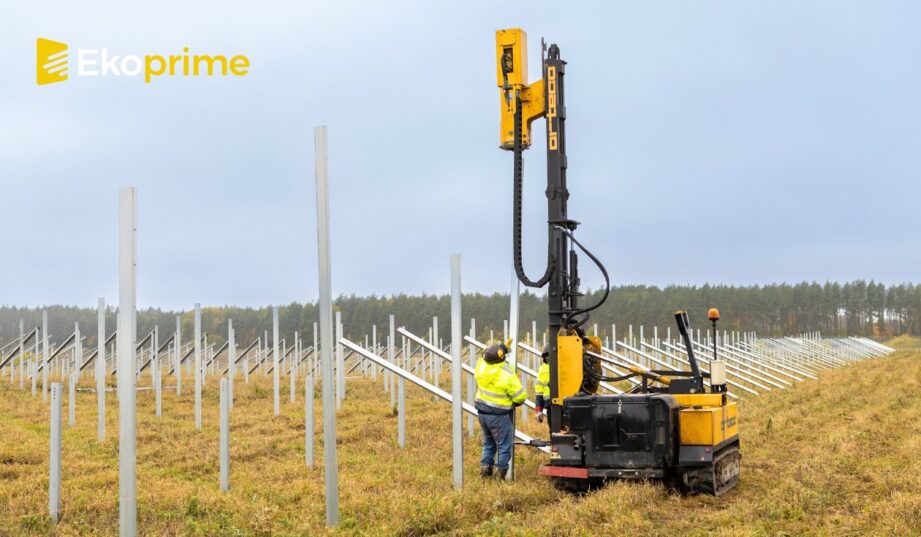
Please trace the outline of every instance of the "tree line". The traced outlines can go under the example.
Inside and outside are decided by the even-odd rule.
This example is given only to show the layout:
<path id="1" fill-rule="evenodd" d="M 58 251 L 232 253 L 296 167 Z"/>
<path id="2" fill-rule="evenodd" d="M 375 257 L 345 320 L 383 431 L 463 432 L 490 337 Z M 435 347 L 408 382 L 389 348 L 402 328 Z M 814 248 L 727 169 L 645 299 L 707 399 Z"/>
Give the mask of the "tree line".
<path id="1" fill-rule="evenodd" d="M 824 284 L 813 282 L 745 286 L 713 285 L 692 286 L 672 285 L 664 287 L 633 285 L 613 287 L 607 302 L 593 313 L 587 327 L 597 324 L 599 335 L 609 336 L 615 324 L 618 336 L 624 335 L 629 324 L 637 331 L 642 324 L 650 336 L 654 326 L 664 335 L 666 328 L 674 326 L 673 313 L 679 309 L 688 310 L 694 328 L 705 329 L 709 327 L 706 317 L 709 307 L 718 307 L 722 317 L 719 327 L 726 330 L 753 331 L 764 336 L 792 335 L 817 331 L 830 336 L 858 335 L 882 339 L 902 334 L 921 335 L 921 285 L 909 284 L 887 285 L 872 281 L 857 280 L 849 283 L 828 282 Z M 450 297 L 446 295 L 399 295 L 388 296 L 339 296 L 333 307 L 341 312 L 345 336 L 362 339 L 376 324 L 380 341 L 385 341 L 390 314 L 394 315 L 396 324 L 425 337 L 437 316 L 440 339 L 450 339 Z M 96 308 L 57 305 L 44 307 L 0 306 L 0 345 L 17 337 L 21 318 L 27 332 L 40 323 L 43 308 L 48 311 L 51 339 L 59 342 L 71 334 L 77 321 L 88 345 L 95 345 L 97 316 Z M 246 344 L 267 332 L 271 339 L 272 323 L 271 307 L 254 308 L 220 306 L 202 308 L 202 331 L 209 334 L 209 340 L 221 343 L 226 339 L 228 319 L 232 319 L 239 344 Z M 478 337 L 485 340 L 491 331 L 500 338 L 509 308 L 509 295 L 472 293 L 462 296 L 463 333 L 468 333 L 470 319 L 475 317 Z M 190 342 L 193 334 L 193 314 L 191 310 L 179 312 L 151 308 L 138 311 L 138 339 L 143 338 L 155 326 L 159 327 L 162 342 L 173 332 L 179 315 L 183 341 Z M 281 337 L 290 339 L 296 330 L 311 345 L 317 314 L 317 303 L 292 303 L 278 307 Z M 542 334 L 546 327 L 547 303 L 544 294 L 523 292 L 520 297 L 520 329 L 523 335 L 530 332 L 533 320 Z M 580 300 L 582 305 L 594 304 L 604 292 L 596 288 Z M 111 334 L 116 324 L 116 311 L 111 307 L 106 313 L 107 333 Z"/>

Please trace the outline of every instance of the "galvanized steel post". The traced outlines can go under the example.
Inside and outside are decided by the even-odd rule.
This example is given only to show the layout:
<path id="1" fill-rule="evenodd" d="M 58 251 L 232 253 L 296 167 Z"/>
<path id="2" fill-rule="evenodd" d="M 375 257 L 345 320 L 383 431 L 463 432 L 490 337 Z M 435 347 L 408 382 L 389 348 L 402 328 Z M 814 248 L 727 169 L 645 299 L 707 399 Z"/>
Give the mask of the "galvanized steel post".
<path id="1" fill-rule="evenodd" d="M 97 440 L 102 443 L 105 439 L 105 400 L 106 396 L 105 387 L 106 363 L 105 344 L 106 339 L 105 332 L 105 313 L 106 307 L 104 298 L 100 297 L 98 301 L 97 324 L 97 353 L 95 365 L 95 378 L 97 405 Z"/>
<path id="2" fill-rule="evenodd" d="M 305 378 L 305 462 L 308 468 L 314 468 L 314 434 L 315 421 L 314 398 L 314 379 L 312 373 L 308 373 Z"/>
<path id="3" fill-rule="evenodd" d="M 75 371 L 68 376 L 68 423 L 69 427 L 75 427 L 75 385 L 78 377 Z"/>
<path id="4" fill-rule="evenodd" d="M 236 349 L 235 332 L 233 328 L 232 319 L 228 319 L 228 357 L 229 377 L 228 392 L 229 408 L 233 409 L 234 398 L 233 391 L 237 368 L 236 363 L 237 358 L 236 353 Z"/>
<path id="5" fill-rule="evenodd" d="M 181 395 L 181 383 L 182 376 L 180 359 L 181 361 L 181 317 L 176 315 L 176 327 L 174 341 L 174 350 L 175 354 L 174 372 L 176 380 L 176 393 L 177 397 Z"/>
<path id="6" fill-rule="evenodd" d="M 507 361 L 510 371 L 517 376 L 517 338 L 519 331 L 519 301 L 520 283 L 516 273 L 513 269 L 511 277 L 512 281 L 510 296 L 510 312 L 508 324 L 508 335 L 512 340 L 512 344 L 509 349 Z M 514 471 L 515 447 L 513 442 L 512 449 L 512 456 L 510 460 L 506 479 L 510 481 L 514 479 Z M 512 416 L 513 431 L 515 428 L 515 415 L 513 411 Z"/>
<path id="7" fill-rule="evenodd" d="M 439 377 L 443 369 L 443 360 L 440 356 L 432 355 L 433 379 L 433 384 L 437 387 L 439 387 Z M 433 316 L 432 335 L 432 344 L 440 349 L 440 341 L 438 331 L 438 316 Z"/>
<path id="8" fill-rule="evenodd" d="M 51 387 L 50 446 L 49 483 L 49 515 L 55 525 L 58 521 L 61 504 L 61 480 L 62 430 L 62 391 L 60 383 L 53 383 Z"/>
<path id="9" fill-rule="evenodd" d="M 405 448 L 406 428 L 405 386 L 403 377 L 401 375 L 398 380 L 397 391 L 398 433 L 397 437 L 398 447 Z M 404 336 L 403 338 L 402 369 L 408 369 L 410 358 L 407 356 L 411 348 Z"/>
<path id="10" fill-rule="evenodd" d="M 273 393 L 274 415 L 279 417 L 280 413 L 280 373 L 279 368 L 280 364 L 279 355 L 279 312 L 277 306 L 273 306 L 272 310 L 273 328 Z"/>
<path id="11" fill-rule="evenodd" d="M 319 319 L 322 355 L 322 378 L 324 451 L 326 511 L 327 526 L 337 526 L 339 522 L 339 508 L 335 400 L 333 396 L 333 319 L 330 250 L 328 184 L 327 169 L 326 126 L 315 127 L 316 194 L 317 212 L 318 256 L 319 296 Z"/>
<path id="12" fill-rule="evenodd" d="M 345 382 L 344 363 L 342 347 L 339 341 L 343 336 L 343 329 L 341 321 L 341 311 L 335 311 L 335 322 L 336 340 L 335 344 L 336 354 L 336 375 L 337 373 L 336 406 L 337 410 L 341 408 L 341 404 L 345 396 Z"/>
<path id="13" fill-rule="evenodd" d="M 475 378 L 468 374 L 467 379 L 467 394 L 468 404 L 475 405 Z M 473 344 L 468 344 L 468 364 L 471 368 L 475 368 L 476 364 L 476 350 Z M 475 424 L 477 417 L 472 415 L 468 417 L 468 436 L 473 436 L 475 431 Z M 469 335 L 471 339 L 476 339 L 476 323 L 474 318 L 470 319 L 470 331 Z"/>
<path id="14" fill-rule="evenodd" d="M 227 491 L 230 487 L 230 478 L 229 473 L 230 469 L 229 458 L 230 441 L 229 424 L 230 407 L 229 406 L 229 379 L 225 377 L 220 379 L 220 428 L 219 432 L 220 440 L 219 456 L 220 456 L 219 482 L 221 491 Z"/>
<path id="15" fill-rule="evenodd" d="M 42 391 L 43 401 L 47 401 L 48 377 L 49 364 L 47 363 L 49 352 L 48 327 L 48 317 L 47 310 L 42 310 L 42 358 Z"/>
<path id="16" fill-rule="evenodd" d="M 461 258 L 459 254 L 453 254 L 451 258 L 451 349 L 452 361 L 451 365 L 452 375 L 452 429 L 453 451 L 453 469 L 454 485 L 457 490 L 463 488 L 463 419 L 461 382 L 462 378 L 461 348 L 463 341 L 461 312 Z"/>
<path id="17" fill-rule="evenodd" d="M 25 357 L 24 350 L 25 352 L 24 341 L 24 321 L 20 318 L 19 327 L 19 357 L 20 367 L 19 386 L 20 390 L 24 390 L 25 374 L 26 374 L 25 367 Z M 13 375 L 15 375 L 16 366 L 14 362 L 11 362 L 10 366 Z"/>
<path id="18" fill-rule="evenodd" d="M 194 382 L 194 410 L 195 428 L 200 431 L 202 427 L 201 399 L 202 383 L 201 358 L 201 308 L 199 302 L 194 305 Z"/>
<path id="19" fill-rule="evenodd" d="M 137 512 L 136 505 L 136 358 L 135 350 L 136 330 L 136 189 L 132 187 L 119 189 L 119 303 L 117 333 L 117 363 L 119 410 L 119 533 L 121 537 L 133 537 L 136 533 Z"/>

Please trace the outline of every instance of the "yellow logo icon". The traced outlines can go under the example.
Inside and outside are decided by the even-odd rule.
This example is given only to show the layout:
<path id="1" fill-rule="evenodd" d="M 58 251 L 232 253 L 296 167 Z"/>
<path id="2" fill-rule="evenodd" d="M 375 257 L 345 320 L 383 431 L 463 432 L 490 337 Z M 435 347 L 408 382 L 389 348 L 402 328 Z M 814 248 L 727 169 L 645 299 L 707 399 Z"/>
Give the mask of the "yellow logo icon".
<path id="1" fill-rule="evenodd" d="M 67 52 L 68 48 L 67 44 L 43 38 L 38 38 L 36 44 L 36 80 L 38 85 L 43 85 L 67 80 L 68 76 L 68 63 Z"/>

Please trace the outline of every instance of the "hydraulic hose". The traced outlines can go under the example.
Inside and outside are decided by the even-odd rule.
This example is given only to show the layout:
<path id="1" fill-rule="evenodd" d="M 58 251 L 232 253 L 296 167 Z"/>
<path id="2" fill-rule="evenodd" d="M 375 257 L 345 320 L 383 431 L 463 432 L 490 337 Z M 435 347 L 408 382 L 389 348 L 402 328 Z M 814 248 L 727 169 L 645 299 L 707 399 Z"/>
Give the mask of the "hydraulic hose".
<path id="1" fill-rule="evenodd" d="M 608 298 L 610 291 L 610 279 L 607 270 L 597 257 L 590 252 L 587 248 L 578 241 L 570 231 L 560 225 L 555 227 L 564 234 L 590 258 L 594 262 L 601 272 L 605 280 L 605 291 L 603 296 L 593 305 L 589 307 L 576 310 L 567 316 L 565 324 L 568 326 L 577 327 L 581 326 L 588 321 L 588 313 L 600 307 Z M 584 317 L 571 322 L 569 321 L 580 314 Z"/>
<path id="2" fill-rule="evenodd" d="M 522 260 L 522 189 L 523 179 L 522 116 L 520 95 L 516 92 L 515 100 L 516 104 L 516 109 L 514 117 L 514 140 L 513 144 L 514 160 L 513 213 L 513 239 L 514 265 L 517 276 L 520 282 L 529 287 L 538 288 L 542 287 L 548 283 L 552 275 L 554 264 L 549 238 L 548 243 L 547 263 L 544 275 L 539 279 L 535 281 L 530 280 L 525 273 Z"/>

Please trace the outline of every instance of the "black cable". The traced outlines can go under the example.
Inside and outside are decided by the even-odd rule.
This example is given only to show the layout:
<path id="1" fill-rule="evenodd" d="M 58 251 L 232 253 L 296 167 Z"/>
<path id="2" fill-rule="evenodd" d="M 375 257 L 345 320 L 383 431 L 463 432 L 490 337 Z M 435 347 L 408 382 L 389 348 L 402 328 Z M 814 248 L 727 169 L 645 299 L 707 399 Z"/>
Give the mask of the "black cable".
<path id="1" fill-rule="evenodd" d="M 605 293 L 597 303 L 589 307 L 580 309 L 573 312 L 568 315 L 566 321 L 567 325 L 577 326 L 582 326 L 588 319 L 588 313 L 600 307 L 608 298 L 610 291 L 610 279 L 606 269 L 597 257 L 592 254 L 586 247 L 579 242 L 569 230 L 561 226 L 555 227 L 570 238 L 569 239 L 581 249 L 596 265 L 603 274 L 605 281 Z M 572 322 L 570 320 L 579 315 L 583 315 L 583 319 Z"/>
<path id="2" fill-rule="evenodd" d="M 591 373 L 592 378 L 600 381 L 609 382 L 618 382 L 626 380 L 632 377 L 637 375 L 637 373 L 632 373 L 617 377 L 606 377 L 602 375 L 598 375 L 593 373 Z"/>
<path id="3" fill-rule="evenodd" d="M 554 266 L 554 261 L 548 240 L 547 266 L 544 275 L 536 281 L 530 280 L 525 273 L 522 260 L 522 240 L 521 236 L 522 214 L 523 161 L 522 154 L 522 117 L 520 96 L 516 90 L 516 111 L 514 117 L 514 169 L 513 206 L 513 240 L 514 264 L 517 277 L 525 286 L 539 288 L 547 284 L 551 278 Z"/>

